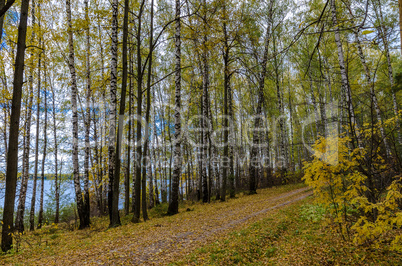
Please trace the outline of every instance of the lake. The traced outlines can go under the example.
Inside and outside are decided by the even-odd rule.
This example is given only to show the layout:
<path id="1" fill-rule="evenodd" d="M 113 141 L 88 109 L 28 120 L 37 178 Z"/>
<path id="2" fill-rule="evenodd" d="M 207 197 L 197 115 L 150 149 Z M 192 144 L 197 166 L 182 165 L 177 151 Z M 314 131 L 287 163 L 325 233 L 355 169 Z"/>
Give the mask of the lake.
<path id="1" fill-rule="evenodd" d="M 75 202 L 75 192 L 73 180 L 66 179 L 62 181 L 60 189 L 60 207 L 68 205 Z M 55 195 L 55 180 L 46 179 L 44 182 L 44 208 L 55 208 L 54 193 Z M 28 183 L 26 202 L 25 210 L 30 210 L 31 206 L 31 201 L 33 189 L 34 180 L 29 178 Z M 1 210 L 4 206 L 5 188 L 5 182 L 0 182 L 0 206 Z M 37 183 L 36 203 L 35 208 L 38 213 L 39 207 L 41 180 L 38 178 Z M 17 209 L 21 180 L 19 179 L 17 184 L 17 188 L 15 204 L 15 209 Z M 121 197 L 125 194 L 123 189 L 120 193 L 119 205 L 119 209 L 123 209 L 124 205 L 124 202 Z M 83 183 L 82 188 L 83 190 Z"/>

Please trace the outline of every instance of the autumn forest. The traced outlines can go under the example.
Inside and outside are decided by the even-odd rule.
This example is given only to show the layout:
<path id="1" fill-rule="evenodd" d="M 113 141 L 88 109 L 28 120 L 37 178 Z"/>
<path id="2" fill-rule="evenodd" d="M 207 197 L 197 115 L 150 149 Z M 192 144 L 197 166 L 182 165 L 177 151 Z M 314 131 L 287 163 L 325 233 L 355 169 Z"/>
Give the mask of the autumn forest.
<path id="1" fill-rule="evenodd" d="M 243 0 L 109 0 L 0 0 L 0 185 L 1 245 L 0 264 L 56 264 L 107 263 L 190 265 L 264 264 L 402 264 L 402 82 L 402 0 Z"/>

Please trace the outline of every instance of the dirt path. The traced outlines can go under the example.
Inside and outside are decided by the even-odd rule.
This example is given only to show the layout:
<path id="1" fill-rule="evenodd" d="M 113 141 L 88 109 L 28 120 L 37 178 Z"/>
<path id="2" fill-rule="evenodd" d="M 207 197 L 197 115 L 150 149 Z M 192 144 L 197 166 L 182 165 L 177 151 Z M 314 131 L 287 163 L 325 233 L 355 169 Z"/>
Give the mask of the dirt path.
<path id="1" fill-rule="evenodd" d="M 306 188 L 303 188 L 281 194 L 281 195 L 264 199 L 252 200 L 248 203 L 241 206 L 226 209 L 219 212 L 212 216 L 195 215 L 192 219 L 186 220 L 181 223 L 173 225 L 157 225 L 157 230 L 151 235 L 138 239 L 133 240 L 137 242 L 117 247 L 109 251 L 111 254 L 119 254 L 119 258 L 113 262 L 117 264 L 122 263 L 137 264 L 162 264 L 167 263 L 175 258 L 182 256 L 189 253 L 203 244 L 209 242 L 225 233 L 230 229 L 234 229 L 250 221 L 263 217 L 263 214 L 290 204 L 305 198 L 312 194 Z M 102 264 L 103 258 L 98 259 L 92 259 L 87 262 Z M 141 248 L 135 248 L 139 242 L 148 243 Z M 263 208 L 265 204 L 266 208 Z"/>
<path id="2" fill-rule="evenodd" d="M 101 229 L 93 229 L 77 232 L 73 240 L 76 244 L 67 248 L 62 246 L 62 239 L 55 245 L 53 251 L 44 256 L 36 256 L 39 253 L 33 253 L 35 256 L 20 257 L 22 262 L 27 265 L 151 265 L 165 265 L 173 261 L 180 259 L 206 244 L 211 243 L 232 231 L 243 227 L 265 217 L 266 213 L 303 199 L 312 194 L 307 188 L 290 190 L 287 186 L 261 190 L 256 195 L 239 197 L 223 203 L 215 202 L 208 204 L 196 204 L 190 207 L 191 211 L 182 210 L 178 215 L 160 218 L 155 218 L 145 223 L 135 224 L 129 223 L 123 226 L 107 230 Z"/>

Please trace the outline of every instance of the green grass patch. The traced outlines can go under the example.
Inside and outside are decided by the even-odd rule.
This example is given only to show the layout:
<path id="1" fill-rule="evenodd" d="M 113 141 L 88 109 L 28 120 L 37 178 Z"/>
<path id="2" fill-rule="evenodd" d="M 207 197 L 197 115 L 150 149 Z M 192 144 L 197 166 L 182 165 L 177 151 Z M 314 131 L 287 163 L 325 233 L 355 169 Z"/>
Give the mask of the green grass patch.
<path id="1" fill-rule="evenodd" d="M 246 265 L 402 265 L 402 255 L 391 251 L 385 246 L 380 250 L 372 250 L 368 248 L 355 245 L 349 241 L 345 241 L 336 233 L 336 229 L 326 225 L 325 210 L 322 206 L 314 203 L 312 196 L 302 201 L 279 210 L 267 213 L 267 217 L 246 227 L 233 232 L 221 239 L 198 249 L 182 260 L 176 262 L 172 265 L 231 265 L 235 264 Z"/>

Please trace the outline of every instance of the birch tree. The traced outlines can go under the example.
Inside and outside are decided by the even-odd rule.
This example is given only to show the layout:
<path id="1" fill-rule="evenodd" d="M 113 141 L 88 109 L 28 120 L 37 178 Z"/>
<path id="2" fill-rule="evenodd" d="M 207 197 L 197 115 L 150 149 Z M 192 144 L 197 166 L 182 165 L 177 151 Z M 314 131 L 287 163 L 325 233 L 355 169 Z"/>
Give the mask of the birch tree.
<path id="1" fill-rule="evenodd" d="M 173 158 L 173 166 L 172 189 L 171 202 L 169 203 L 168 214 L 172 215 L 178 213 L 179 184 L 179 182 L 181 175 L 181 167 L 182 163 L 181 152 L 181 115 L 180 111 L 181 105 L 181 21 L 180 17 L 181 11 L 181 4 L 180 0 L 175 0 L 175 32 L 174 37 L 175 43 L 174 48 L 175 46 L 175 110 L 174 114 L 175 122 L 174 145 Z"/>
<path id="2" fill-rule="evenodd" d="M 73 140 L 72 151 L 73 173 L 74 184 L 75 192 L 75 196 L 80 223 L 79 228 L 82 229 L 89 227 L 89 219 L 85 219 L 85 208 L 82 196 L 82 192 L 81 188 L 79 172 L 78 151 L 78 122 L 77 99 L 77 84 L 75 64 L 74 46 L 73 39 L 72 17 L 71 12 L 71 5 L 70 0 L 66 0 L 67 23 L 68 29 L 67 28 L 68 36 L 68 49 L 69 53 L 68 60 L 68 65 L 70 72 L 71 94 L 72 116 L 72 132 Z"/>

